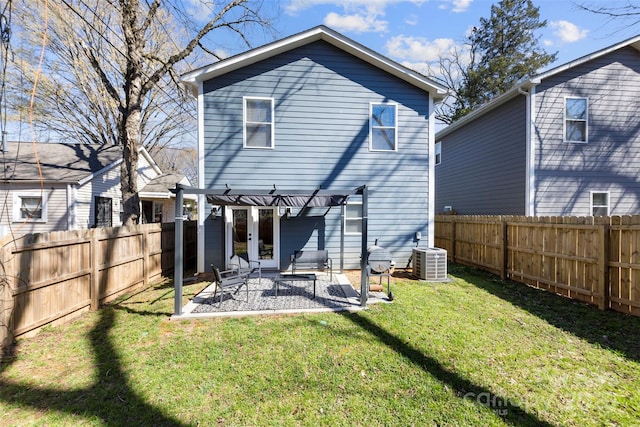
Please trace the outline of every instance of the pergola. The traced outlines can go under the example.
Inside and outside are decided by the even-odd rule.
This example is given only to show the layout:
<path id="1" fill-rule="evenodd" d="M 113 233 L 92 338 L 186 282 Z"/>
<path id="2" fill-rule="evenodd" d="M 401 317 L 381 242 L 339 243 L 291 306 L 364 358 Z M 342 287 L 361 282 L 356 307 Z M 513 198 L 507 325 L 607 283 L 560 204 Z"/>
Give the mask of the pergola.
<path id="1" fill-rule="evenodd" d="M 184 270 L 183 235 L 183 203 L 185 194 L 205 195 L 210 202 L 220 205 L 263 206 L 281 206 L 306 208 L 313 207 L 323 207 L 342 206 L 342 216 L 344 219 L 344 207 L 350 195 L 362 195 L 362 220 L 361 259 L 360 264 L 361 270 L 360 303 L 362 307 L 366 306 L 368 294 L 366 275 L 368 222 L 368 188 L 364 185 L 354 189 L 336 190 L 284 190 L 278 189 L 274 186 L 272 190 L 237 190 L 229 188 L 219 189 L 203 189 L 176 184 L 176 188 L 172 192 L 176 193 L 175 214 L 175 242 L 174 287 L 175 291 L 174 304 L 174 315 L 178 316 L 182 315 L 182 290 Z M 341 221 L 340 266 L 341 272 L 343 269 L 344 257 L 344 221 Z"/>

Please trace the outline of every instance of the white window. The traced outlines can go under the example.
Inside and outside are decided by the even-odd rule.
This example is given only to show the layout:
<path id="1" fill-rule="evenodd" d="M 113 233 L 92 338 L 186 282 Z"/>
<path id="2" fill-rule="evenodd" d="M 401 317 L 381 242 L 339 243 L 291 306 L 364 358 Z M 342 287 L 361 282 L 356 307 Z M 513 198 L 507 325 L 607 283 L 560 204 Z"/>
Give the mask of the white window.
<path id="1" fill-rule="evenodd" d="M 598 192 L 592 191 L 590 194 L 591 202 L 591 216 L 609 216 L 609 192 Z"/>
<path id="2" fill-rule="evenodd" d="M 345 206 L 345 235 L 362 235 L 362 200 L 349 200 Z"/>
<path id="3" fill-rule="evenodd" d="M 269 149 L 274 147 L 274 103 L 272 98 L 255 98 L 245 97 L 243 111 L 244 120 L 243 133 L 243 144 L 244 148 L 265 148 Z"/>
<path id="4" fill-rule="evenodd" d="M 441 163 L 441 156 L 442 158 L 441 149 L 441 142 L 439 142 L 435 144 L 435 164 L 438 165 Z"/>
<path id="5" fill-rule="evenodd" d="M 13 220 L 16 222 L 24 222 L 26 221 L 47 223 L 47 200 L 46 193 L 37 190 L 35 191 L 29 191 L 14 193 L 13 202 Z"/>
<path id="6" fill-rule="evenodd" d="M 378 104 L 372 103 L 370 106 L 370 151 L 397 151 L 397 106 L 394 104 L 385 104 L 387 103 Z"/>
<path id="7" fill-rule="evenodd" d="M 564 134 L 565 142 L 580 143 L 586 143 L 588 140 L 588 105 L 587 98 L 565 98 L 565 126 Z"/>

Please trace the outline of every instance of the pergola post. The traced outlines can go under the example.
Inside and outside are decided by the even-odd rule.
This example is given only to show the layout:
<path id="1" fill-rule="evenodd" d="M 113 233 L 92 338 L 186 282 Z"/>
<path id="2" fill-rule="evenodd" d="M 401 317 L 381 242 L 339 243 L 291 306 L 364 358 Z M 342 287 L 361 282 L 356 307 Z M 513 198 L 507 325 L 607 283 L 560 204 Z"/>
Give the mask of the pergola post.
<path id="1" fill-rule="evenodd" d="M 175 292 L 174 307 L 174 314 L 178 316 L 182 315 L 182 300 L 183 268 L 183 206 L 184 190 L 179 184 L 176 185 L 175 216 L 174 258 L 174 288 Z"/>
<path id="2" fill-rule="evenodd" d="M 368 296 L 368 291 L 366 274 L 367 260 L 368 223 L 368 191 L 366 185 L 361 187 L 362 193 L 362 220 L 361 255 L 361 281 L 360 304 L 362 307 L 366 307 Z"/>

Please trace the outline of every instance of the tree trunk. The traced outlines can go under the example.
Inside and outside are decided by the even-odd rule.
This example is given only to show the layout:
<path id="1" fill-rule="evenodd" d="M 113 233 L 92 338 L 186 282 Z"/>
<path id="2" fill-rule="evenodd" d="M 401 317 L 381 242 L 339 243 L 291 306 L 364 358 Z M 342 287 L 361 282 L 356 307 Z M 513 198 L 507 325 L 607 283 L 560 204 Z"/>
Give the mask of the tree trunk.
<path id="1" fill-rule="evenodd" d="M 140 216 L 140 203 L 137 186 L 138 170 L 138 134 L 140 115 L 140 110 L 131 112 L 123 117 L 124 125 L 124 132 L 122 133 L 123 155 L 123 161 L 121 165 L 121 186 L 123 209 L 123 225 L 132 225 L 137 223 Z"/>

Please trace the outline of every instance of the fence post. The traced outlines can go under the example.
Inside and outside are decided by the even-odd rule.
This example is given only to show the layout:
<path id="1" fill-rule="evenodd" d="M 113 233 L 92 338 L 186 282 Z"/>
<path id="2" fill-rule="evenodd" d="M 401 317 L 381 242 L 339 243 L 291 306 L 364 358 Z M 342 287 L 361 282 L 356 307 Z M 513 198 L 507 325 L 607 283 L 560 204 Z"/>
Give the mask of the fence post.
<path id="1" fill-rule="evenodd" d="M 610 294 L 609 283 L 609 251 L 610 229 L 610 221 L 607 223 L 600 224 L 599 231 L 600 245 L 599 252 L 600 256 L 598 262 L 598 285 L 599 283 L 598 291 L 601 296 L 598 303 L 598 308 L 601 310 L 606 310 L 609 306 L 609 298 Z"/>
<path id="2" fill-rule="evenodd" d="M 501 256 L 502 257 L 501 264 L 500 276 L 503 280 L 507 278 L 508 261 L 508 224 L 506 220 L 502 218 L 501 227 L 501 243 L 502 247 Z"/>
<path id="3" fill-rule="evenodd" d="M 90 230 L 91 235 L 90 242 L 90 251 L 91 275 L 90 286 L 91 310 L 98 310 L 99 306 L 99 296 L 100 292 L 99 287 L 99 261 L 98 252 L 100 240 L 97 235 L 100 229 L 95 228 Z"/>
<path id="4" fill-rule="evenodd" d="M 150 269 L 149 254 L 149 246 L 150 246 L 148 241 L 149 237 L 149 228 L 147 224 L 143 224 L 138 226 L 142 228 L 142 239 L 143 261 L 143 286 L 146 290 L 149 284 Z"/>
<path id="5" fill-rule="evenodd" d="M 2 360 L 5 350 L 10 348 L 13 342 L 15 300 L 12 290 L 11 277 L 15 276 L 14 272 L 10 271 L 13 264 L 10 260 L 10 250 L 6 248 L 0 248 L 0 261 L 4 267 L 2 272 L 3 276 L 0 279 L 0 360 Z"/>
<path id="6" fill-rule="evenodd" d="M 456 263 L 456 223 L 457 223 L 456 219 L 452 215 L 451 220 L 451 259 L 453 263 Z"/>

